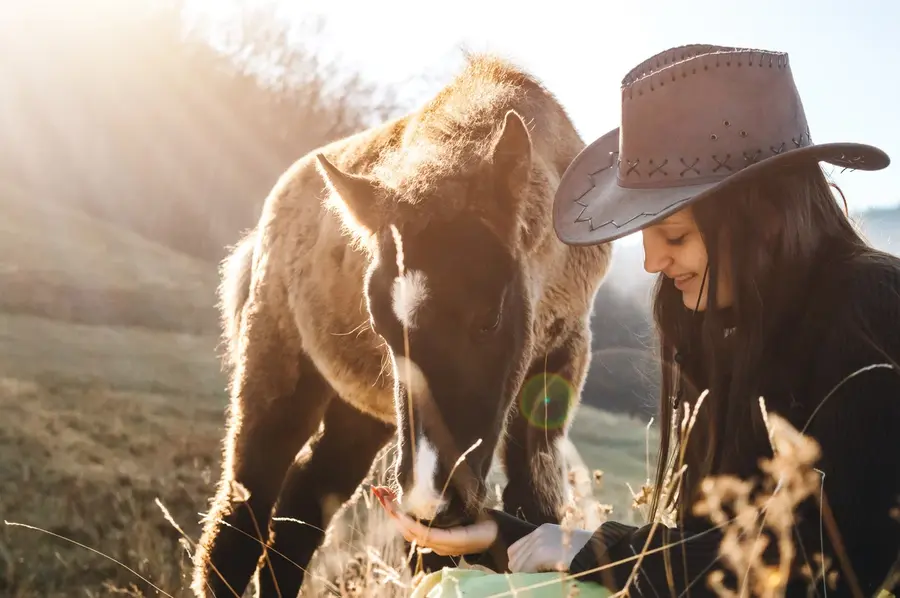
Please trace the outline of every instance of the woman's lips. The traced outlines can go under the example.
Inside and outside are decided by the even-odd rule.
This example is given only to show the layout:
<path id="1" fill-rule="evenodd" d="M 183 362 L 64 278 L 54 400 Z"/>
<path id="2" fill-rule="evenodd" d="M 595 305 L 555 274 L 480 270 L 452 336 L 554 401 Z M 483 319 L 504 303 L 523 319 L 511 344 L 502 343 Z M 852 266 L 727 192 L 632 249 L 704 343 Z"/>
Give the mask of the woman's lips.
<path id="1" fill-rule="evenodd" d="M 687 287 L 691 284 L 696 277 L 696 274 L 688 274 L 684 275 L 680 275 L 673 278 L 674 284 L 678 289 L 683 291 Z"/>

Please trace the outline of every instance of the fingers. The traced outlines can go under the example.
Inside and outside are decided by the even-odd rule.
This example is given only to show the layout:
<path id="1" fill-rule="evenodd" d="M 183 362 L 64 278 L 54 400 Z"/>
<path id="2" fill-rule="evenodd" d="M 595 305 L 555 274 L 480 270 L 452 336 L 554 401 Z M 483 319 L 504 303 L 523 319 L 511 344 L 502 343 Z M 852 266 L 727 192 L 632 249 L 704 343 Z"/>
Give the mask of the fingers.
<path id="1" fill-rule="evenodd" d="M 485 520 L 472 525 L 450 529 L 426 529 L 424 537 L 417 535 L 417 537 L 422 537 L 422 543 L 428 542 L 428 546 L 437 553 L 444 556 L 480 552 L 488 548 L 493 542 L 497 534 L 496 522 L 490 520 Z"/>
<path id="2" fill-rule="evenodd" d="M 531 552 L 541 533 L 539 527 L 532 532 L 521 538 L 511 545 L 507 550 L 509 570 L 514 573 L 519 572 L 529 572 L 523 569 L 524 564 Z"/>
<path id="3" fill-rule="evenodd" d="M 543 524 L 531 533 L 511 545 L 508 550 L 509 570 L 514 573 L 530 573 L 546 571 L 555 571 L 566 566 L 564 562 L 565 547 L 559 527 L 551 524 Z"/>
<path id="4" fill-rule="evenodd" d="M 411 518 L 397 507 L 393 493 L 383 488 L 373 488 L 373 492 L 397 525 L 404 538 L 409 542 L 415 542 L 420 546 L 428 548 L 441 556 L 456 555 L 479 552 L 488 548 L 496 538 L 498 531 L 496 522 L 489 518 L 471 525 L 447 529 L 433 528 Z"/>
<path id="5" fill-rule="evenodd" d="M 545 570 L 543 550 L 542 546 L 538 543 L 531 543 L 533 544 L 518 552 L 515 558 L 509 561 L 509 570 L 513 573 L 533 573 Z"/>

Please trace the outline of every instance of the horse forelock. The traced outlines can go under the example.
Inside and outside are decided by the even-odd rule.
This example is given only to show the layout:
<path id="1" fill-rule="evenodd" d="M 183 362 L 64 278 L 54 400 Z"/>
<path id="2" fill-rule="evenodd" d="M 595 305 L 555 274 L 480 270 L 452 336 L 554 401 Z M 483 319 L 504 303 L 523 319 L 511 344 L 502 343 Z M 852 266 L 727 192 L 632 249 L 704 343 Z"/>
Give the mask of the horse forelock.
<path id="1" fill-rule="evenodd" d="M 531 117 L 528 113 L 541 110 L 541 103 L 555 103 L 551 95 L 533 78 L 507 61 L 488 55 L 469 56 L 467 67 L 420 109 L 409 115 L 402 135 L 396 136 L 394 146 L 382 153 L 373 168 L 373 175 L 381 185 L 390 191 L 397 203 L 422 206 L 433 199 L 443 210 L 458 211 L 465 209 L 465 194 L 446 192 L 453 187 L 484 175 L 490 164 L 491 150 L 503 124 L 506 111 L 516 109 L 528 122 Z M 430 211 L 438 206 L 429 205 L 425 208 Z"/>

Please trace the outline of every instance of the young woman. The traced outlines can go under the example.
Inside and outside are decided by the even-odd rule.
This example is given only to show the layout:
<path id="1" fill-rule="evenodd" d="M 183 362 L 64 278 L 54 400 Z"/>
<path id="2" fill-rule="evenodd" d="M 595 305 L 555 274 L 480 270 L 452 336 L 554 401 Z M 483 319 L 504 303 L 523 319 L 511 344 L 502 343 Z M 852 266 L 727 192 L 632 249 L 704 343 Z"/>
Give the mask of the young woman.
<path id="1" fill-rule="evenodd" d="M 888 155 L 873 146 L 850 143 L 813 144 L 786 53 L 697 45 L 670 49 L 638 65 L 623 81 L 621 127 L 592 143 L 573 161 L 560 185 L 553 214 L 558 235 L 566 244 L 583 245 L 606 242 L 641 231 L 647 272 L 659 274 L 652 307 L 659 337 L 661 373 L 661 442 L 650 523 L 638 528 L 610 521 L 594 531 L 575 531 L 566 543 L 559 525 L 533 526 L 492 510 L 486 520 L 465 528 L 431 530 L 398 512 L 389 495 L 383 502 L 406 537 L 441 554 L 476 554 L 500 543 L 506 546 L 511 572 L 551 571 L 559 561 L 580 578 L 633 596 L 712 595 L 718 582 L 742 593 L 802 594 L 870 596 L 895 587 L 900 543 L 900 259 L 869 247 L 850 224 L 818 163 L 824 162 L 844 168 L 875 170 L 889 166 Z M 724 523 L 702 508 L 710 492 L 720 498 L 743 488 L 766 494 L 736 521 L 757 530 L 739 540 L 767 539 L 758 563 L 734 564 L 735 539 L 731 534 L 737 512 L 729 509 Z M 773 421 L 780 417 L 815 443 L 818 453 L 812 465 L 782 463 L 803 458 L 797 436 L 774 438 Z M 717 489 L 702 482 L 711 476 L 730 476 L 756 484 L 747 488 L 733 483 Z M 657 523 L 663 513 L 672 510 L 675 524 Z M 744 589 L 733 586 L 752 568 Z M 774 459 L 781 469 L 764 467 Z"/>

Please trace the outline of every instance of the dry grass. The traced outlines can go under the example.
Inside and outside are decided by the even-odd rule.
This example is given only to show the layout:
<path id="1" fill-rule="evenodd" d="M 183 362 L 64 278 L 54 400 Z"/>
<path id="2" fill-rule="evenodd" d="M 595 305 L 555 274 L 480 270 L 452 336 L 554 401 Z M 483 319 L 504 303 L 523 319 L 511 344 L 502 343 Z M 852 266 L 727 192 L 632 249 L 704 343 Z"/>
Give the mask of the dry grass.
<path id="1" fill-rule="evenodd" d="M 783 597 L 796 555 L 793 539 L 794 509 L 820 488 L 821 476 L 814 468 L 820 454 L 816 441 L 803 435 L 782 417 L 773 414 L 767 417 L 774 457 L 762 461 L 763 479 L 762 487 L 756 491 L 753 483 L 730 476 L 710 477 L 701 486 L 702 496 L 694 508 L 695 514 L 707 517 L 713 524 L 721 527 L 724 533 L 720 548 L 726 570 L 737 579 L 733 587 L 725 584 L 725 570 L 717 570 L 710 573 L 707 583 L 720 597 L 730 598 L 749 594 L 765 598 Z M 779 560 L 777 565 L 767 564 L 762 557 L 772 538 L 776 541 Z M 821 562 L 822 571 L 808 573 L 812 577 L 824 576 L 833 590 L 836 572 L 830 569 L 830 563 Z"/>
<path id="2" fill-rule="evenodd" d="M 16 598 L 70 596 L 158 595 L 125 565 L 173 596 L 189 596 L 189 545 L 200 536 L 199 521 L 218 474 L 220 442 L 224 421 L 224 380 L 215 357 L 216 339 L 136 328 L 86 326 L 36 317 L 0 313 L 0 490 L 0 518 L 48 530 L 62 538 L 20 527 L 0 526 L 0 595 Z M 412 580 L 400 539 L 379 508 L 375 510 L 368 495 L 362 492 L 356 506 L 345 511 L 313 563 L 308 590 L 314 595 L 327 595 L 338 587 L 343 595 L 407 595 Z M 601 488 L 602 503 L 612 503 L 614 517 L 629 519 L 631 498 L 625 482 L 638 486 L 645 477 L 645 461 L 639 456 L 646 445 L 643 423 L 583 407 L 571 432 L 578 449 L 568 456 L 578 466 L 572 479 L 586 525 L 596 525 L 609 513 L 589 494 Z M 156 503 L 157 497 L 188 536 L 185 542 Z M 602 467 L 607 473 L 595 483 L 589 470 Z M 502 475 L 494 471 L 493 482 L 503 484 Z M 389 455 L 383 455 L 380 470 L 383 474 Z M 117 564 L 90 549 L 122 562 Z"/>
<path id="3" fill-rule="evenodd" d="M 4 520 L 35 526 L 51 533 L 14 526 L 0 527 L 0 596 L 22 597 L 157 595 L 141 576 L 174 597 L 189 596 L 189 555 L 218 472 L 225 399 L 211 339 L 133 329 L 88 327 L 21 316 L 0 315 L 5 335 L 0 343 L 0 414 L 0 515 Z M 776 457 L 766 465 L 771 476 L 762 493 L 751 496 L 747 484 L 728 478 L 710 480 L 703 509 L 725 532 L 723 566 L 756 595 L 779 596 L 788 561 L 774 569 L 758 559 L 764 529 L 778 542 L 781 554 L 792 557 L 787 530 L 790 508 L 814 490 L 819 478 L 811 467 L 817 448 L 776 416 L 768 416 Z M 569 523 L 591 530 L 608 517 L 621 521 L 644 523 L 641 497 L 648 491 L 648 450 L 653 454 L 657 433 L 638 421 L 584 407 L 577 414 L 571 436 L 576 449 L 569 452 L 573 501 L 568 514 Z M 343 513 L 310 567 L 306 595 L 373 596 L 406 596 L 415 581 L 406 564 L 417 555 L 405 554 L 399 535 L 363 490 L 354 505 Z M 706 581 L 724 596 L 737 595 L 716 572 Z M 384 454 L 376 468 L 375 484 L 382 482 L 390 454 Z M 492 483 L 503 485 L 502 475 L 495 469 Z M 774 479 L 784 479 L 780 493 L 774 493 Z M 156 499 L 172 514 L 169 522 Z M 831 575 L 826 569 L 808 575 Z M 677 432 L 689 435 L 689 424 Z M 766 517 L 756 517 L 764 506 Z"/>
<path id="4" fill-rule="evenodd" d="M 6 526 L 0 529 L 0 594 L 16 598 L 70 596 L 152 595 L 151 588 L 124 567 L 128 566 L 173 596 L 189 596 L 189 544 L 199 536 L 199 514 L 204 511 L 219 468 L 218 448 L 224 416 L 221 403 L 208 398 L 84 387 L 47 387 L 35 382 L 3 377 L 0 381 L 0 456 L 0 511 L 4 520 L 36 526 L 85 546 L 81 546 L 31 529 Z M 409 558 L 391 524 L 363 490 L 356 505 L 346 511 L 311 566 L 310 595 L 325 595 L 338 588 L 342 595 L 407 595 L 412 579 L 405 566 Z M 178 532 L 154 501 L 157 497 L 189 539 L 185 547 Z M 384 454 L 375 469 L 383 475 L 390 455 Z M 117 564 L 85 548 L 86 546 L 121 562 Z M 495 472 L 494 480 L 502 485 L 502 476 Z"/>
<path id="5" fill-rule="evenodd" d="M 163 518 L 153 499 L 159 497 L 191 534 L 199 534 L 196 514 L 204 508 L 205 497 L 212 491 L 213 476 L 218 466 L 216 448 L 223 419 L 222 405 L 208 399 L 85 388 L 48 387 L 32 382 L 3 377 L 0 386 L 0 500 L 2 519 L 37 526 L 116 558 L 174 595 L 185 595 L 187 558 L 179 543 L 179 535 Z M 30 530 L 5 525 L 0 530 L 0 595 L 15 597 L 110 596 L 132 588 L 132 595 L 142 595 L 147 586 L 125 569 L 79 546 Z"/>

